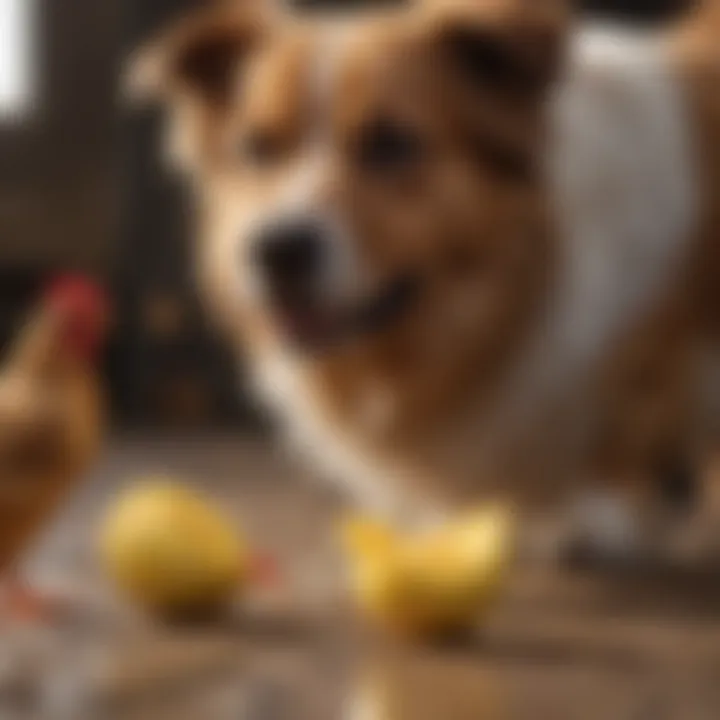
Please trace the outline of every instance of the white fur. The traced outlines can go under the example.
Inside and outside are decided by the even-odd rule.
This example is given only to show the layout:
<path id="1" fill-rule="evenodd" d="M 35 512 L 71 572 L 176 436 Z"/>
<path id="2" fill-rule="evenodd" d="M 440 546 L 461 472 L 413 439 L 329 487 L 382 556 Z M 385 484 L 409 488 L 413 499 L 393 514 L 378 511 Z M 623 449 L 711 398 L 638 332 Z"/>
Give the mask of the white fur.
<path id="1" fill-rule="evenodd" d="M 351 500 L 377 514 L 395 520 L 408 520 L 429 522 L 433 512 L 428 506 L 419 507 L 417 502 L 410 503 L 399 490 L 404 484 L 403 469 L 379 462 L 370 452 L 355 441 L 351 429 L 342 427 L 328 415 L 304 382 L 302 358 L 283 355 L 272 359 L 264 358 L 256 369 L 257 388 L 264 398 L 286 422 L 284 430 L 291 448 L 312 460 L 318 469 L 327 479 L 340 485 Z M 364 422 L 363 411 L 361 407 L 359 421 Z"/>
<path id="2" fill-rule="evenodd" d="M 382 702 L 380 698 L 368 688 L 362 688 L 352 692 L 348 700 L 343 716 L 343 720 L 388 720 L 387 712 L 383 708 Z"/>
<path id="3" fill-rule="evenodd" d="M 679 83 L 672 73 L 665 48 L 659 39 L 627 34 L 616 28 L 588 30 L 575 37 L 572 67 L 555 100 L 556 144 L 552 146 L 551 171 L 561 226 L 565 239 L 566 271 L 558 299 L 558 329 L 567 353 L 575 358 L 596 357 L 598 348 L 645 313 L 665 286 L 686 251 L 697 216 L 697 176 L 691 153 L 690 128 Z"/>
<path id="4" fill-rule="evenodd" d="M 615 347 L 621 333 L 631 330 L 654 306 L 686 254 L 698 214 L 697 174 L 691 149 L 690 126 L 680 84 L 673 74 L 665 47 L 657 37 L 640 35 L 610 27 L 587 27 L 574 35 L 568 71 L 556 90 L 552 105 L 553 139 L 548 149 L 547 170 L 562 242 L 560 275 L 548 316 L 517 370 L 509 375 L 508 390 L 494 417 L 489 419 L 490 444 L 502 435 L 512 437 L 515 426 L 532 424 L 534 411 L 574 396 L 585 412 L 573 422 L 573 430 L 580 434 L 588 429 L 590 409 L 578 392 L 589 384 L 605 349 Z"/>

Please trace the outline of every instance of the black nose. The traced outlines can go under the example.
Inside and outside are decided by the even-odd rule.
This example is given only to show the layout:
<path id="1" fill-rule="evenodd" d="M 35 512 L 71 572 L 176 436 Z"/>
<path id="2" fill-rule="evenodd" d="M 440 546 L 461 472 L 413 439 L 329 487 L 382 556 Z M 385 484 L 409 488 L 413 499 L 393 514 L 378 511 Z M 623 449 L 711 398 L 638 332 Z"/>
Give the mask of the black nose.
<path id="1" fill-rule="evenodd" d="M 304 220 L 278 224 L 264 230 L 257 239 L 254 251 L 254 258 L 257 265 L 270 281 L 280 283 L 289 283 L 310 280 L 321 264 L 323 252 L 322 231 L 318 224 L 311 221 Z"/>

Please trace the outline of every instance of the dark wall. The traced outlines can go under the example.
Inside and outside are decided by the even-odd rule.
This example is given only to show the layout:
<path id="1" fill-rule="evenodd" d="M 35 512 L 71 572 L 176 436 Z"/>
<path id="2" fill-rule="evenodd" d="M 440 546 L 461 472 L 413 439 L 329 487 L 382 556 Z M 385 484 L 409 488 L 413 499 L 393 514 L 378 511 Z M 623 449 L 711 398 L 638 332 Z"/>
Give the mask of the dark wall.
<path id="1" fill-rule="evenodd" d="M 119 53 L 121 0 L 37 0 L 37 19 L 41 50 L 40 67 L 41 88 L 38 108 L 18 125 L 0 125 L 0 264 L 2 268 L 73 263 L 93 267 L 105 267 L 117 244 L 115 217 L 118 189 L 115 156 L 114 74 Z"/>
<path id="2" fill-rule="evenodd" d="M 581 0 L 580 5 L 583 11 L 589 14 L 613 18 L 640 24 L 651 23 L 662 23 L 673 19 L 687 11 L 694 0 Z"/>
<path id="3" fill-rule="evenodd" d="M 123 122 L 123 176 L 122 251 L 117 263 L 118 291 L 123 310 L 118 349 L 113 359 L 112 375 L 119 414 L 127 424 L 193 425 L 246 424 L 252 413 L 238 391 L 239 383 L 233 360 L 218 338 L 214 337 L 197 302 L 192 273 L 192 210 L 180 184 L 163 168 L 160 154 L 161 114 L 150 110 L 142 113 L 126 113 Z M 197 3 L 186 0 L 126 0 L 124 48 L 126 52 L 139 44 L 168 19 Z"/>
<path id="4" fill-rule="evenodd" d="M 11 336 L 48 273 L 70 267 L 106 274 L 119 243 L 117 216 L 119 192 L 114 91 L 120 38 L 120 17 L 123 0 L 34 0 L 37 8 L 35 31 L 40 52 L 37 68 L 40 81 L 38 103 L 30 113 L 12 122 L 0 122 L 0 346 Z"/>

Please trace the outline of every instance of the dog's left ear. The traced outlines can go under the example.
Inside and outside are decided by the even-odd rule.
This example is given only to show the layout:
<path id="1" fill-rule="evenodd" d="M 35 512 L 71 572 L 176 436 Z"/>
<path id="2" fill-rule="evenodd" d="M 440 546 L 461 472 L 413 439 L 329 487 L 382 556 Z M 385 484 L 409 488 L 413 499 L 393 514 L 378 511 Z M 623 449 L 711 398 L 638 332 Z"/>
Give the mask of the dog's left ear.
<path id="1" fill-rule="evenodd" d="M 567 7 L 563 0 L 492 0 L 484 2 L 457 3 L 454 11 L 451 7 L 436 17 L 436 31 L 443 50 L 469 82 L 481 89 L 510 97 L 515 96 L 529 100 L 537 99 L 557 77 L 564 53 L 568 16 Z"/>
<path id="2" fill-rule="evenodd" d="M 423 10 L 441 53 L 467 83 L 482 92 L 531 102 L 542 94 L 556 77 L 563 57 L 569 13 L 566 0 L 424 0 Z"/>
<path id="3" fill-rule="evenodd" d="M 558 75 L 563 62 L 569 14 L 565 0 L 421 0 L 419 10 L 421 32 L 425 46 L 431 48 L 432 65 L 437 75 L 447 113 L 454 121 L 459 134 L 466 139 L 484 161 L 490 161 L 496 170 L 515 179 L 527 177 L 536 170 L 544 122 L 544 110 L 551 85 Z"/>

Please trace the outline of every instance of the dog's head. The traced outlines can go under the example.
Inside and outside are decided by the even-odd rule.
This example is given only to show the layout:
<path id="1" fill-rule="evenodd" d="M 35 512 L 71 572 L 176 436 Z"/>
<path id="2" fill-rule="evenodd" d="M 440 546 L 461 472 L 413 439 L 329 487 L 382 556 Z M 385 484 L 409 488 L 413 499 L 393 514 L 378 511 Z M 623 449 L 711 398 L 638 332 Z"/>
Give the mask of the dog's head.
<path id="1" fill-rule="evenodd" d="M 205 282 L 224 317 L 260 341 L 323 355 L 351 340 L 369 340 L 403 322 L 428 322 L 419 306 L 436 308 L 436 322 L 472 324 L 472 334 L 493 340 L 525 301 L 526 288 L 538 277 L 543 241 L 538 237 L 542 200 L 538 163 L 543 137 L 543 105 L 560 60 L 564 21 L 559 0 L 428 0 L 415 6 L 342 18 L 287 15 L 256 3 L 220 5 L 187 18 L 151 42 L 137 57 L 133 71 L 135 87 L 168 103 L 170 152 L 188 173 L 198 192 L 203 225 L 200 249 Z"/>

